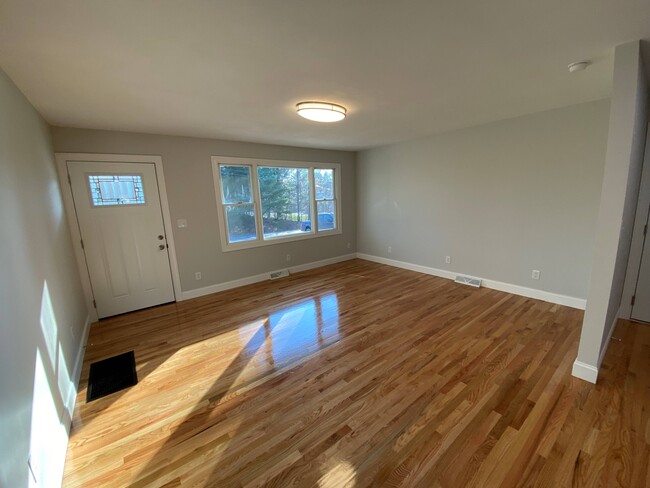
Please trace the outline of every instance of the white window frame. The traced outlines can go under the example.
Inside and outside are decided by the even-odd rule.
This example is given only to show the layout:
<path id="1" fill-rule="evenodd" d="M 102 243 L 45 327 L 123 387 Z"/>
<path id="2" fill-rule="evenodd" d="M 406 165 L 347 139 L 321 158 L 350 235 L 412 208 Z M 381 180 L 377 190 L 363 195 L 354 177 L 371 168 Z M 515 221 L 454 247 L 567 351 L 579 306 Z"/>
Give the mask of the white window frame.
<path id="1" fill-rule="evenodd" d="M 336 191 L 336 183 L 334 180 L 334 193 L 331 198 L 325 198 L 317 199 L 315 194 L 316 190 L 315 179 L 315 172 L 311 170 L 310 175 L 310 185 L 312 186 L 314 194 L 313 199 L 316 205 L 315 210 L 317 217 L 315 221 L 317 229 L 319 227 L 318 214 L 318 203 L 323 202 L 332 202 L 335 207 L 335 220 L 334 222 L 335 226 L 338 226 L 338 222 L 337 220 L 339 217 L 338 207 L 337 203 L 339 199 L 337 198 Z M 314 168 L 317 169 L 330 169 L 328 168 Z M 333 172 L 336 174 L 336 171 Z"/>
<path id="2" fill-rule="evenodd" d="M 218 219 L 222 249 L 222 252 L 227 252 L 315 238 L 342 234 L 341 196 L 341 166 L 337 163 L 307 162 L 232 157 L 212 156 L 213 181 L 218 212 Z M 287 236 L 264 238 L 261 209 L 261 196 L 259 188 L 258 167 L 280 167 L 309 169 L 310 189 L 310 219 L 312 227 L 310 232 Z M 251 190 L 253 198 L 257 236 L 256 240 L 229 243 L 228 239 L 226 215 L 226 205 L 223 204 L 221 179 L 219 169 L 221 165 L 229 165 L 250 166 Z M 315 218 L 317 210 L 314 182 L 314 169 L 334 169 L 334 196 L 336 212 L 335 220 L 336 228 L 331 230 L 319 231 Z"/>

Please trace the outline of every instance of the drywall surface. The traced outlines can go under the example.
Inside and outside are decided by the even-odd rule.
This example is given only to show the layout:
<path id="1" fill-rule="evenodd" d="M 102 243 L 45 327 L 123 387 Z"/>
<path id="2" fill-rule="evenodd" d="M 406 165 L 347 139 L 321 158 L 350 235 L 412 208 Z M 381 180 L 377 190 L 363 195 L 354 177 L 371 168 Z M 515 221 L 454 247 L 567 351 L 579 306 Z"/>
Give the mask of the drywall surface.
<path id="1" fill-rule="evenodd" d="M 352 152 L 322 150 L 184 137 L 53 127 L 52 132 L 55 152 L 70 152 L 161 155 L 163 163 L 182 289 L 185 292 L 260 274 L 265 272 L 345 255 L 356 251 L 355 164 L 356 155 Z M 211 156 L 226 156 L 275 160 L 335 162 L 341 164 L 342 223 L 343 234 L 278 244 L 239 251 L 222 252 L 219 232 L 214 180 L 212 175 Z M 177 219 L 187 219 L 187 227 L 179 229 L 176 225 Z M 195 280 L 195 272 L 202 272 L 202 281 Z M 292 258 L 287 261 L 287 253 Z"/>
<path id="2" fill-rule="evenodd" d="M 358 157 L 357 170 L 358 192 L 358 252 L 584 299 L 591 269 L 595 228 L 605 155 L 609 101 L 603 100 L 492 123 L 418 140 L 362 151 Z M 532 280 L 532 270 L 540 270 L 540 280 Z M 451 256 L 451 263 L 445 263 L 445 256 Z"/>
<path id="3" fill-rule="evenodd" d="M 601 196 L 592 273 L 577 361 L 598 369 L 607 345 L 611 331 L 618 317 L 630 248 L 642 171 L 647 120 L 648 88 L 640 55 L 640 43 L 636 41 L 617 47 L 615 51 L 615 62 L 605 169 Z"/>
<path id="4" fill-rule="evenodd" d="M 624 287 L 619 310 L 620 318 L 629 319 L 632 314 L 632 299 L 635 294 L 640 274 L 639 275 L 645 240 L 644 228 L 647 222 L 650 209 L 650 124 L 646 133 L 645 152 L 638 198 L 631 240 Z M 650 98 L 650 40 L 641 40 L 641 53 L 642 63 L 645 69 L 645 78 L 647 93 Z M 650 110 L 650 100 L 648 100 L 646 110 Z M 650 120 L 650 112 L 646 117 Z"/>
<path id="5" fill-rule="evenodd" d="M 83 330 L 87 315 L 56 175 L 49 128 L 8 77 L 0 69 L 0 220 L 1 224 L 0 267 L 0 431 L 0 487 L 27 487 L 30 477 L 27 462 L 31 451 L 39 476 L 39 486 L 55 486 L 62 472 L 67 438 L 66 428 L 71 418 L 70 399 L 75 397 L 74 368 L 81 346 Z"/>

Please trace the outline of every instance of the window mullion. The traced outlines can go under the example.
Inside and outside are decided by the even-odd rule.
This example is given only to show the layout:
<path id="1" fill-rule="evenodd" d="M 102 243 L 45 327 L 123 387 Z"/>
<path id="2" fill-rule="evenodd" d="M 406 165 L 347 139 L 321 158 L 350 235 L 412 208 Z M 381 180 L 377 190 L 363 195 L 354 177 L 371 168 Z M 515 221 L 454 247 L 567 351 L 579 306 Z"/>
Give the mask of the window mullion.
<path id="1" fill-rule="evenodd" d="M 318 217 L 316 198 L 315 183 L 314 170 L 314 166 L 309 167 L 310 193 L 310 211 L 311 231 L 314 235 L 318 233 L 318 226 L 317 215 Z"/>
<path id="2" fill-rule="evenodd" d="M 259 186 L 259 178 L 258 167 L 256 163 L 252 163 L 251 175 L 252 193 L 256 227 L 258 241 L 264 241 L 263 230 L 263 220 L 261 208 L 261 196 Z"/>
<path id="3" fill-rule="evenodd" d="M 340 232 L 342 229 L 341 201 L 340 185 L 341 183 L 340 169 L 336 168 L 334 171 L 334 175 L 333 182 L 334 186 L 333 191 L 333 196 L 335 200 L 336 224 L 336 230 Z"/>

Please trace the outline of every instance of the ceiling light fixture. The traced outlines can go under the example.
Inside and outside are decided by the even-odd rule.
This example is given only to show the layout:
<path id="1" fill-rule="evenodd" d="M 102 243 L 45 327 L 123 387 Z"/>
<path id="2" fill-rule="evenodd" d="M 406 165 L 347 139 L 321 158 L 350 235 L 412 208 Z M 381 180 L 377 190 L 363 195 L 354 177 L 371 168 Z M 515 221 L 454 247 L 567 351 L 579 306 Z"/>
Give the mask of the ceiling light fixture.
<path id="1" fill-rule="evenodd" d="M 571 73 L 585 70 L 590 64 L 591 66 L 591 61 L 587 60 L 583 61 L 577 62 L 575 62 L 568 65 L 568 69 Z"/>
<path id="2" fill-rule="evenodd" d="M 298 103 L 296 107 L 298 115 L 310 120 L 318 122 L 336 122 L 346 118 L 346 108 L 340 105 L 324 102 L 318 102 L 309 101 Z"/>

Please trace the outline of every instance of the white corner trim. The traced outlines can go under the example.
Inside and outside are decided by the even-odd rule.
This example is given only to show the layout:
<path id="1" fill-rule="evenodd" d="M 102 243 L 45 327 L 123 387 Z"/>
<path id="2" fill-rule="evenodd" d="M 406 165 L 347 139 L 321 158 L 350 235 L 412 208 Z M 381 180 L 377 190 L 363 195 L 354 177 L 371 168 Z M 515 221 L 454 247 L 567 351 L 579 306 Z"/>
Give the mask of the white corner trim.
<path id="1" fill-rule="evenodd" d="M 573 365 L 572 372 L 573 376 L 595 384 L 597 380 L 598 374 L 598 370 L 595 366 L 584 363 L 580 361 L 576 360 Z"/>
<path id="2" fill-rule="evenodd" d="M 613 319 L 613 323 L 611 323 L 607 337 L 602 345 L 597 364 L 597 368 L 599 369 L 604 359 L 613 335 L 614 330 L 621 315 L 622 311 L 622 305 L 617 312 L 617 313 Z"/>
<path id="3" fill-rule="evenodd" d="M 182 292 L 182 299 L 186 300 L 239 287 L 248 285 L 264 281 L 269 280 L 269 276 L 273 271 L 259 274 L 230 281 L 216 284 L 205 287 Z M 327 259 L 290 267 L 288 269 L 290 273 L 296 273 L 324 266 L 356 258 L 356 254 L 352 253 Z"/>
<path id="4" fill-rule="evenodd" d="M 482 286 L 488 288 L 506 292 L 526 297 L 563 305 L 582 310 L 586 309 L 586 300 L 578 298 L 554 293 L 513 284 L 471 276 L 482 280 Z M 465 274 L 405 262 L 376 256 L 362 253 L 357 253 L 358 258 L 379 263 L 414 271 L 449 279 L 455 279 L 457 274 Z"/>

